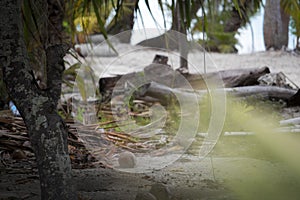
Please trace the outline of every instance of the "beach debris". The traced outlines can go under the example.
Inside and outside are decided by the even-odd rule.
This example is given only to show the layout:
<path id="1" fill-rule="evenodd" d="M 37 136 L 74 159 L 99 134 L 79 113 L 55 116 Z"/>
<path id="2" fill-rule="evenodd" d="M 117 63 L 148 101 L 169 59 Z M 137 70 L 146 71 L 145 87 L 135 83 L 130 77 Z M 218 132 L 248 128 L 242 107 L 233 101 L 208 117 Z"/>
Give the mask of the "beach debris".
<path id="1" fill-rule="evenodd" d="M 136 157 L 132 152 L 126 151 L 127 152 L 123 152 L 119 154 L 118 163 L 119 163 L 119 167 L 122 168 L 134 168 L 136 165 Z"/>
<path id="2" fill-rule="evenodd" d="M 20 116 L 20 114 L 18 110 L 12 101 L 9 102 L 9 107 L 12 113 L 16 116 Z"/>

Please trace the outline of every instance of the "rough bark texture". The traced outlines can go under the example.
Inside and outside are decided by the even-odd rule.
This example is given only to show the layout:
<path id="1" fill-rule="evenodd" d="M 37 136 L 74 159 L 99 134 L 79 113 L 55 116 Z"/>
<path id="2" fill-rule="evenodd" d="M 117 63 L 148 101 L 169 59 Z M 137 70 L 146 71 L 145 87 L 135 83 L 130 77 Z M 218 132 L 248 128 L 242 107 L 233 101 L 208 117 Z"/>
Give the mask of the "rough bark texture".
<path id="1" fill-rule="evenodd" d="M 9 94 L 16 105 L 21 115 L 24 120 L 30 136 L 30 140 L 36 156 L 40 178 L 42 199 L 75 199 L 76 197 L 73 186 L 70 159 L 68 154 L 67 139 L 67 132 L 63 121 L 57 113 L 56 108 L 57 99 L 51 96 L 57 94 L 58 89 L 52 88 L 48 88 L 53 92 L 43 91 L 38 87 L 33 76 L 26 50 L 24 40 L 21 10 L 22 0 L 4 0 L 0 2 L 0 16 L 1 20 L 0 25 L 0 64 L 3 69 L 4 79 Z M 62 62 L 62 57 L 56 57 L 56 62 L 50 60 L 47 65 L 53 67 L 53 70 L 57 70 L 57 67 L 61 69 L 57 64 Z M 48 1 L 55 3 L 60 2 Z M 53 86 L 58 88 L 58 85 Z M 52 86 L 51 82 L 49 85 Z"/>
<path id="2" fill-rule="evenodd" d="M 7 92 L 6 87 L 3 81 L 3 75 L 1 67 L 0 69 L 0 110 L 4 108 L 7 105 L 9 100 Z"/>
<path id="3" fill-rule="evenodd" d="M 48 21 L 49 19 L 48 26 L 48 41 L 50 45 L 52 45 L 61 44 L 63 40 L 63 33 L 62 35 L 63 29 L 63 25 L 64 13 L 65 5 L 64 7 L 65 2 L 62 0 L 45 0 L 48 4 Z"/>
<path id="4" fill-rule="evenodd" d="M 46 64 L 47 72 L 47 82 L 48 94 L 49 98 L 51 98 L 53 106 L 56 107 L 59 99 L 60 99 L 62 79 L 62 75 L 64 70 L 65 70 L 63 57 L 66 53 L 67 49 L 67 45 L 63 45 L 63 29 L 64 9 L 64 0 L 47 0 L 48 19 L 47 30 L 48 37 L 45 46 L 47 47 L 46 52 L 47 66 Z"/>
<path id="5" fill-rule="evenodd" d="M 264 33 L 264 41 L 266 49 L 274 48 L 276 50 L 280 49 L 284 46 L 286 47 L 288 43 L 288 32 L 289 16 L 283 12 L 283 11 L 280 6 L 280 0 L 266 0 L 263 29 Z"/>
<path id="6" fill-rule="evenodd" d="M 65 68 L 64 66 L 64 62 L 63 58 L 65 54 L 65 52 L 64 48 L 60 45 L 54 45 L 49 47 L 48 47 L 46 51 L 47 61 L 47 85 L 49 97 L 52 99 L 53 105 L 54 106 L 56 106 L 60 97 L 61 93 L 62 75 Z"/>

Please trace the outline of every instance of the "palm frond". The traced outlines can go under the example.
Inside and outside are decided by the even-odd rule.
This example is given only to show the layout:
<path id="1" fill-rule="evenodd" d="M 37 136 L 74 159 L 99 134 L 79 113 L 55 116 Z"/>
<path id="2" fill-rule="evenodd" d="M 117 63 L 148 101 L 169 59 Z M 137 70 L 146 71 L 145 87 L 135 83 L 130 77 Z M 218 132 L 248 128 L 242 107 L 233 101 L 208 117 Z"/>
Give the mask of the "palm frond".
<path id="1" fill-rule="evenodd" d="M 293 29 L 294 29 L 293 33 L 298 37 L 300 37 L 300 1 L 298 0 L 281 0 L 281 7 L 284 11 L 286 13 L 290 15 L 291 17 L 292 22 L 291 24 Z"/>

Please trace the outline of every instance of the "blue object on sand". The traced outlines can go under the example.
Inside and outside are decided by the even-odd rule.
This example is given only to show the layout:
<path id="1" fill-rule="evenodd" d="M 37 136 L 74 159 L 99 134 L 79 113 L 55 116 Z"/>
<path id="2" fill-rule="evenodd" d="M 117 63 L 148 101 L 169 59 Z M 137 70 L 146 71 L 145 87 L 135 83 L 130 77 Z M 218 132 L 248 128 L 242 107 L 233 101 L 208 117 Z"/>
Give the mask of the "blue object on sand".
<path id="1" fill-rule="evenodd" d="M 20 114 L 16 107 L 12 101 L 10 101 L 9 104 L 10 109 L 15 116 L 20 116 Z"/>

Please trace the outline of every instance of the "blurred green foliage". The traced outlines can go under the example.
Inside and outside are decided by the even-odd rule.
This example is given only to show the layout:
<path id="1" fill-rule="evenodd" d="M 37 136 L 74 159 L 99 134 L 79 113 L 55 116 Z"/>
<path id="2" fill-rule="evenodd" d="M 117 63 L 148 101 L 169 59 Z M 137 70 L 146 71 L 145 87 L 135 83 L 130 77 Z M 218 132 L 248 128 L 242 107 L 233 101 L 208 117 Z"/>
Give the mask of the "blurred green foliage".
<path id="1" fill-rule="evenodd" d="M 289 14 L 291 18 L 290 22 L 290 26 L 292 30 L 292 33 L 297 37 L 297 41 L 296 48 L 299 49 L 300 49 L 299 38 L 300 40 L 300 1 L 298 0 L 281 0 L 281 6 L 287 14 Z"/>
<path id="2" fill-rule="evenodd" d="M 214 175 L 216 179 L 221 179 L 223 184 L 230 189 L 236 198 L 241 200 L 264 199 L 270 200 L 293 199 L 298 199 L 300 192 L 299 188 L 300 182 L 300 159 L 299 155 L 300 145 L 300 137 L 299 133 L 281 133 L 277 131 L 279 126 L 278 121 L 282 118 L 277 112 L 283 107 L 279 103 L 266 101 L 254 101 L 254 99 L 245 102 L 237 99 L 227 98 L 227 112 L 223 132 L 250 132 L 254 135 L 224 136 L 220 137 L 216 146 L 211 154 L 212 157 L 219 158 L 223 158 L 221 164 L 214 164 L 215 170 Z M 205 130 L 205 125 L 210 119 L 210 110 L 204 100 L 201 105 L 202 123 L 201 131 Z"/>
<path id="3" fill-rule="evenodd" d="M 234 37 L 238 32 L 238 28 L 244 27 L 248 23 L 250 23 L 250 17 L 254 15 L 259 9 L 261 5 L 261 0 L 235 1 L 226 1 L 204 1 L 203 8 L 201 9 L 202 17 L 198 17 L 192 27 L 191 32 L 193 35 L 198 34 L 203 34 L 205 31 L 205 38 L 199 39 L 199 43 L 204 46 L 205 46 L 208 51 L 215 51 L 223 53 L 230 53 L 237 52 L 237 49 L 234 47 L 238 44 L 238 40 Z"/>

